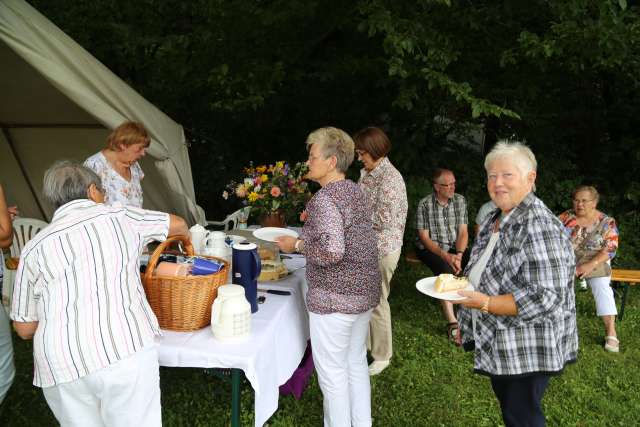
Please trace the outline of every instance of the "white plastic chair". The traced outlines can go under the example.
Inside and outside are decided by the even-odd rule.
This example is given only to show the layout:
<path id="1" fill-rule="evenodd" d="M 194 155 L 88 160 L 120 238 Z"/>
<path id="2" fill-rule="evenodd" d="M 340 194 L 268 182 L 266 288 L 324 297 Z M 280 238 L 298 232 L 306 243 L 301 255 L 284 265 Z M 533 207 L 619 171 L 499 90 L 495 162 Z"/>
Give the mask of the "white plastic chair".
<path id="1" fill-rule="evenodd" d="M 41 230 L 49 224 L 41 220 L 30 218 L 25 218 L 17 217 L 13 222 L 13 241 L 10 247 L 10 257 L 20 257 L 21 252 L 25 245 L 30 240 Z M 10 270 L 3 263 L 4 274 L 2 290 L 2 302 L 6 307 L 10 307 L 13 288 L 13 284 L 15 277 L 15 270 Z"/>
<path id="2" fill-rule="evenodd" d="M 228 215 L 224 220 L 220 221 L 207 221 L 207 226 L 223 227 L 225 232 L 232 229 L 238 228 L 238 225 L 242 218 L 244 220 L 245 224 L 249 214 L 251 207 L 245 207 L 234 212 Z"/>

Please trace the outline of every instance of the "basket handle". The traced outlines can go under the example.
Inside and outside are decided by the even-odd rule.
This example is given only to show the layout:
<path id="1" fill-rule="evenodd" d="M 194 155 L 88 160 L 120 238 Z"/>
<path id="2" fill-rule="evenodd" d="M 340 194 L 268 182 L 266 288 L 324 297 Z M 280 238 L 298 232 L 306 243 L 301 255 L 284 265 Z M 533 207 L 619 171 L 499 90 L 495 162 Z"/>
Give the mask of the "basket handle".
<path id="1" fill-rule="evenodd" d="M 183 235 L 173 235 L 175 236 L 170 236 L 157 247 L 154 251 L 149 260 L 143 279 L 144 284 L 149 284 L 154 271 L 161 255 L 173 242 L 181 242 L 183 245 L 185 256 L 194 256 L 194 250 L 189 236 Z"/>

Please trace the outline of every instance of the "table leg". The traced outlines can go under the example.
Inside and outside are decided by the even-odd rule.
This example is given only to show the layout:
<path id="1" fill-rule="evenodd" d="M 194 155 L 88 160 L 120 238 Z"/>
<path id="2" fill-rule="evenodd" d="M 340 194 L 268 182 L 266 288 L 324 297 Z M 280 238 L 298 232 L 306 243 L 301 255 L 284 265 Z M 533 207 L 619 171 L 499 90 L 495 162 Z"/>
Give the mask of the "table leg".
<path id="1" fill-rule="evenodd" d="M 231 427 L 240 427 L 240 411 L 241 385 L 242 375 L 243 373 L 241 369 L 232 368 L 231 371 L 232 400 L 231 421 Z"/>
<path id="2" fill-rule="evenodd" d="M 622 282 L 623 290 L 621 302 L 621 306 L 620 313 L 618 317 L 621 322 L 623 319 L 624 311 L 628 294 L 629 285 L 630 284 Z"/>

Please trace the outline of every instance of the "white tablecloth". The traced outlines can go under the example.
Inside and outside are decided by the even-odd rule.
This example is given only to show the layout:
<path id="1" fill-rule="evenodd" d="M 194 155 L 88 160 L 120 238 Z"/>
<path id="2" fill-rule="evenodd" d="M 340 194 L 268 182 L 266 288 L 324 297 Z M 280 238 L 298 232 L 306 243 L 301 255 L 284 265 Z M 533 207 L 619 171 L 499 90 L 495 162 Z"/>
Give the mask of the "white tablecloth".
<path id="1" fill-rule="evenodd" d="M 243 370 L 255 393 L 255 426 L 262 426 L 278 408 L 279 387 L 289 379 L 301 361 L 309 335 L 308 316 L 304 300 L 304 294 L 306 290 L 305 269 L 301 268 L 278 282 L 259 282 L 258 289 L 270 289 L 289 290 L 293 293 L 288 296 L 269 294 L 258 292 L 259 296 L 266 295 L 266 300 L 252 316 L 251 335 L 245 342 L 236 344 L 223 343 L 215 339 L 209 327 L 193 332 L 182 332 L 164 331 L 158 348 L 160 366 L 171 367 L 227 368 L 238 368 Z"/>

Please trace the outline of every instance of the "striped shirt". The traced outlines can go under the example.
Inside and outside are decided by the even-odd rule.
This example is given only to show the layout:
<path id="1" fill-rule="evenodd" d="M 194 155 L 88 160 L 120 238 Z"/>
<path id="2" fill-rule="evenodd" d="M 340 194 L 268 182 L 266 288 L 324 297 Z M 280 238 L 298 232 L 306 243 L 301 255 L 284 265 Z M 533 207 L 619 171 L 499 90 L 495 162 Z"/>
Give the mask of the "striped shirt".
<path id="1" fill-rule="evenodd" d="M 458 230 L 459 226 L 468 224 L 468 216 L 466 199 L 462 195 L 455 193 L 452 199 L 449 200 L 446 206 L 441 205 L 437 200 L 435 192 L 419 201 L 416 213 L 416 230 L 427 230 L 429 233 L 429 238 L 437 244 L 442 250 L 447 251 L 455 246 L 458 235 Z M 416 244 L 418 248 L 425 249 L 419 237 L 417 237 Z"/>
<path id="2" fill-rule="evenodd" d="M 154 240 L 165 240 L 169 230 L 169 214 L 130 207 L 110 207 L 83 199 L 67 203 L 56 211 L 50 224 L 27 243 L 23 250 L 14 285 L 11 318 L 18 322 L 39 322 L 33 341 L 35 369 L 33 384 L 40 387 L 48 387 L 72 381 L 117 362 L 154 343 L 154 336 L 161 334 L 157 320 L 146 300 L 139 273 L 139 258 L 143 247 Z"/>

